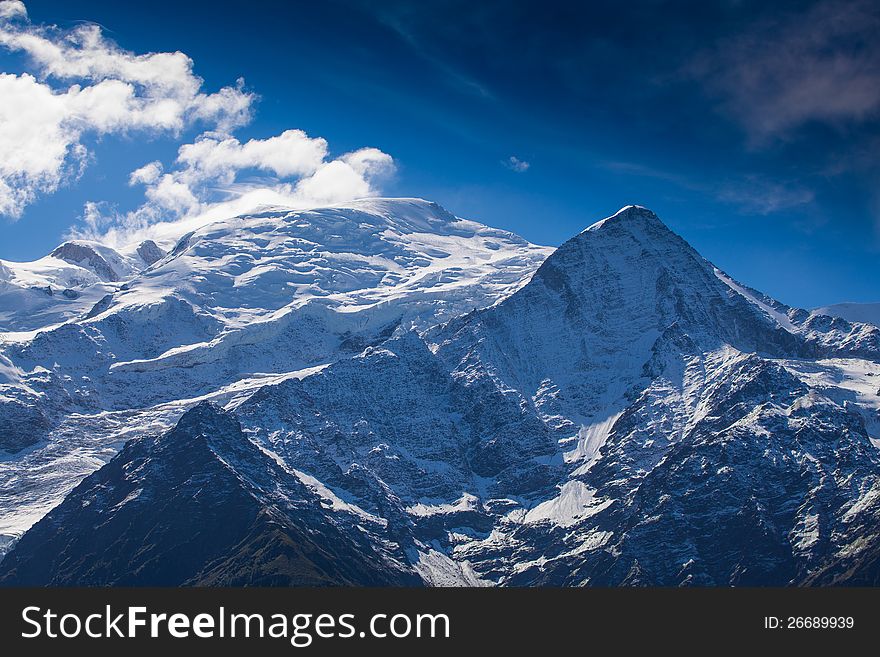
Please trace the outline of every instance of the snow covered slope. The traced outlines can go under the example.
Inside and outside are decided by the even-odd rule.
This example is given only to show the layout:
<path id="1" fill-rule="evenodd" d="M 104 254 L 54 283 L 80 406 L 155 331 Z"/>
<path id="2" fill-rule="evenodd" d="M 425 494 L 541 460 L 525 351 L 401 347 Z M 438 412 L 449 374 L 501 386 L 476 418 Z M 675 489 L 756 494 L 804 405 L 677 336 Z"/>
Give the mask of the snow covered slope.
<path id="1" fill-rule="evenodd" d="M 175 261 L 174 250 L 139 279 L 147 289 L 174 288 L 173 297 L 195 311 L 209 344 L 137 358 L 105 317 L 126 316 L 126 290 L 61 343 L 44 343 L 57 362 L 77 362 L 60 347 L 71 342 L 97 345 L 107 373 L 89 376 L 98 411 L 69 414 L 64 404 L 83 403 L 77 389 L 27 360 L 38 340 L 7 352 L 9 376 L 30 388 L 55 385 L 74 401 L 59 403 L 61 419 L 45 445 L 12 457 L 1 502 L 20 526 L 42 514 L 65 484 L 78 480 L 83 458 L 99 464 L 124 438 L 145 436 L 130 445 L 153 445 L 149 438 L 204 397 L 214 399 L 239 420 L 270 469 L 279 465 L 320 498 L 350 541 L 363 538 L 385 557 L 388 578 L 411 576 L 429 584 L 555 585 L 877 583 L 877 537 L 880 536 L 880 329 L 786 306 L 738 282 L 711 265 L 651 212 L 635 205 L 591 226 L 550 254 L 525 285 L 510 281 L 488 295 L 493 301 L 448 312 L 443 302 L 458 298 L 457 287 L 433 297 L 402 293 L 396 305 L 378 299 L 383 286 L 326 294 L 320 269 L 297 290 L 308 299 L 294 310 L 272 311 L 271 295 L 257 303 L 258 320 L 227 312 L 161 269 Z M 115 508 L 133 489 L 151 486 L 149 468 L 130 483 L 119 483 L 111 475 L 119 459 L 99 470 L 103 503 L 83 515 L 81 492 L 73 492 L 58 512 L 65 523 L 39 523 L 0 564 L 7 584 L 25 581 L 17 564 L 31 563 L 27 581 L 71 582 L 89 574 L 89 583 L 113 583 L 113 568 L 98 577 L 90 564 L 103 564 L 102 552 L 80 561 L 76 571 L 50 562 L 41 546 L 79 545 L 98 512 L 108 526 L 124 526 L 127 518 Z M 113 542 L 112 561 L 136 557 L 135 545 L 122 549 Z M 204 267 L 195 281 L 223 290 L 223 276 L 213 282 Z M 143 458 L 161 473 L 162 454 L 149 452 Z M 352 527 L 376 522 L 382 529 L 364 534 Z M 441 220 L 419 230 L 448 231 Z M 183 326 L 200 326 L 181 310 Z M 376 563 L 360 550 L 358 564 Z"/>
<path id="2" fill-rule="evenodd" d="M 870 323 L 880 327 L 880 303 L 840 303 L 814 309 L 812 314 L 836 317 L 852 322 Z"/>
<path id="3" fill-rule="evenodd" d="M 102 297 L 119 289 L 122 281 L 139 273 L 164 256 L 164 252 L 152 241 L 144 241 L 120 252 L 95 242 L 77 240 L 63 243 L 45 257 L 32 262 L 13 262 L 0 260 L 0 331 L 5 333 L 22 332 L 18 339 L 28 339 L 34 330 L 44 329 L 85 313 Z"/>
<path id="4" fill-rule="evenodd" d="M 0 535 L 16 536 L 47 512 L 83 477 L 107 461 L 131 436 L 169 428 L 184 409 L 204 398 L 229 399 L 276 379 L 295 376 L 361 351 L 365 346 L 385 339 L 399 327 L 422 330 L 456 314 L 493 304 L 522 285 L 550 251 L 509 233 L 455 217 L 433 203 L 416 199 L 368 199 L 337 207 L 303 211 L 276 208 L 213 223 L 162 247 L 148 241 L 117 251 L 93 243 L 69 241 L 36 263 L 3 263 L 0 287 L 0 450 L 8 453 L 0 462 Z"/>
<path id="5" fill-rule="evenodd" d="M 710 265 L 647 210 L 631 206 L 564 244 L 545 262 L 527 286 L 496 306 L 468 314 L 426 333 L 427 346 L 416 335 L 400 336 L 307 378 L 269 386 L 233 406 L 247 428 L 272 450 L 363 508 L 382 515 L 482 578 L 500 584 L 782 584 L 800 581 L 859 542 L 847 514 L 864 513 L 866 526 L 877 527 L 878 454 L 865 421 L 878 416 L 877 397 L 853 395 L 856 384 L 880 374 L 877 328 L 840 322 L 820 323 L 740 285 Z M 835 387 L 830 381 L 845 367 L 851 382 Z"/>

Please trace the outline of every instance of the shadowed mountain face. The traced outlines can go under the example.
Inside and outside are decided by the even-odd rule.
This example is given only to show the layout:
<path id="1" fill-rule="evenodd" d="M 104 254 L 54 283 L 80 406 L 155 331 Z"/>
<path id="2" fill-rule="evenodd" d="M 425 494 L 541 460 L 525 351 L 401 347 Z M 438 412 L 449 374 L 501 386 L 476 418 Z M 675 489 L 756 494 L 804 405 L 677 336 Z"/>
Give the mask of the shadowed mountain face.
<path id="1" fill-rule="evenodd" d="M 320 501 L 297 478 L 250 443 L 233 417 L 205 402 L 186 413 L 173 430 L 157 438 L 135 440 L 102 469 L 84 480 L 60 505 L 35 525 L 0 566 L 1 583 L 21 585 L 214 585 L 218 586 L 315 585 L 386 585 L 418 583 L 412 575 L 396 571 L 355 526 L 343 527 L 327 514 Z"/>
<path id="2" fill-rule="evenodd" d="M 323 366 L 223 396 L 226 412 L 200 405 L 160 438 L 137 438 L 24 536 L 0 565 L 6 582 L 243 584 L 295 582 L 291 569 L 317 583 L 389 583 L 520 585 L 725 585 L 858 584 L 877 582 L 880 499 L 880 328 L 790 308 L 728 278 L 643 207 L 630 206 L 570 239 L 545 261 L 526 285 L 497 303 L 434 326 L 396 326 Z M 160 581 L 161 566 L 179 551 L 181 572 Z M 234 430 L 191 430 L 193 416 Z M 221 523 L 215 509 L 228 507 L 236 522 Z M 203 486 L 198 477 L 211 475 L 218 485 Z M 123 531 L 136 518 L 150 525 Z M 213 540 L 195 540 L 201 530 Z"/>

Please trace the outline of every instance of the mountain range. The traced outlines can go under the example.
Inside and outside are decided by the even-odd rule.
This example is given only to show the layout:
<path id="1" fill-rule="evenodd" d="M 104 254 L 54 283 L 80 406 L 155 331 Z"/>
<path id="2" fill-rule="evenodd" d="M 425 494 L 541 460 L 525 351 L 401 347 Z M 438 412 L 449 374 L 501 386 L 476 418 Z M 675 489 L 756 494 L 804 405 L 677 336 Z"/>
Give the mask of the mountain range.
<path id="1" fill-rule="evenodd" d="M 0 315 L 7 330 L 0 348 L 0 527 L 7 553 L 0 564 L 2 584 L 237 585 L 851 585 L 880 584 L 880 328 L 831 313 L 790 308 L 719 271 L 645 207 L 630 206 L 592 225 L 554 250 L 532 245 L 515 235 L 455 217 L 435 204 L 415 199 L 370 199 L 306 212 L 274 207 L 204 226 L 167 244 L 145 241 L 117 250 L 91 242 L 68 242 L 37 263 L 0 263 Z"/>

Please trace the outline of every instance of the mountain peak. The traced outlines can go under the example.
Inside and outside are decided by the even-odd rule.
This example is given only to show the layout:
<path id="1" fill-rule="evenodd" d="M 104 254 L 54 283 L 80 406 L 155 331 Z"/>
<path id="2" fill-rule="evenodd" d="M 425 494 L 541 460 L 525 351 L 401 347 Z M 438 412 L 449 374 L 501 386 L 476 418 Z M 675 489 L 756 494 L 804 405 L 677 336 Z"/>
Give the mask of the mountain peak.
<path id="1" fill-rule="evenodd" d="M 203 402 L 186 412 L 175 428 L 160 437 L 130 441 L 114 459 L 84 480 L 61 504 L 44 517 L 2 562 L 0 585 L 160 585 L 164 586 L 201 585 L 315 586 L 322 585 L 411 585 L 419 582 L 414 575 L 388 565 L 385 553 L 375 550 L 360 531 L 347 533 L 316 497 L 297 477 L 267 457 L 243 435 L 237 421 L 215 404 Z M 208 443 L 217 435 L 228 443 L 226 453 L 213 455 L 193 440 L 202 438 Z M 71 559 L 60 569 L 52 555 L 63 553 Z"/>
<path id="2" fill-rule="evenodd" d="M 595 223 L 586 228 L 582 233 L 591 232 L 615 225 L 641 223 L 649 223 L 666 228 L 665 225 L 654 212 L 644 206 L 636 205 L 628 205 L 623 207 L 614 214 Z"/>
<path id="3" fill-rule="evenodd" d="M 151 266 L 166 255 L 165 251 L 160 248 L 153 240 L 143 240 L 138 246 L 136 250 L 137 255 L 142 259 L 147 266 Z"/>
<path id="4" fill-rule="evenodd" d="M 203 401 L 184 413 L 181 417 L 176 426 L 167 436 L 172 436 L 176 443 L 204 439 L 211 450 L 215 452 L 219 449 L 224 452 L 231 446 L 235 447 L 238 452 L 238 444 L 243 438 L 240 424 L 236 419 L 215 403 L 207 401 Z"/>
<path id="5" fill-rule="evenodd" d="M 219 418 L 229 417 L 227 413 L 218 405 L 210 401 L 201 401 L 182 415 L 179 421 L 179 427 L 184 428 L 200 430 L 214 427 Z"/>
<path id="6" fill-rule="evenodd" d="M 635 204 L 630 204 L 623 207 L 615 213 L 612 217 L 623 217 L 644 216 L 656 218 L 657 215 L 647 207 Z"/>
<path id="7" fill-rule="evenodd" d="M 69 263 L 89 268 L 103 280 L 114 282 L 120 280 L 120 275 L 112 266 L 108 259 L 119 259 L 118 254 L 113 253 L 114 257 L 109 255 L 110 249 L 99 244 L 80 240 L 72 240 L 63 243 L 54 249 L 49 255 Z"/>
<path id="8" fill-rule="evenodd" d="M 706 262 L 689 246 L 687 242 L 666 226 L 654 212 L 642 206 L 627 205 L 614 214 L 593 224 L 561 245 L 545 262 L 542 268 L 563 267 L 581 267 L 588 264 L 596 271 L 616 271 L 619 276 L 626 276 L 634 271 L 652 267 L 661 268 L 680 266 L 708 271 Z"/>

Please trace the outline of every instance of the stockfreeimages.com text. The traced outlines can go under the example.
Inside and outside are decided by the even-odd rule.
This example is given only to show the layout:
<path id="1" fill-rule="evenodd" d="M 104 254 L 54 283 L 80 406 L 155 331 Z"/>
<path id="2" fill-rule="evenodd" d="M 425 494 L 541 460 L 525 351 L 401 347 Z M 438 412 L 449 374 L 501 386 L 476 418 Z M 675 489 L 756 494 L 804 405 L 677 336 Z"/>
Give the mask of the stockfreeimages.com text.
<path id="1" fill-rule="evenodd" d="M 21 634 L 23 638 L 47 637 L 52 638 L 155 638 L 167 636 L 174 638 L 266 638 L 287 639 L 294 647 L 309 647 L 315 638 L 338 639 L 373 637 L 378 638 L 450 638 L 450 618 L 445 614 L 373 614 L 360 630 L 355 614 L 316 614 L 308 613 L 286 614 L 230 613 L 222 606 L 214 613 L 200 613 L 193 615 L 181 613 L 154 613 L 141 606 L 126 607 L 124 611 L 113 610 L 108 604 L 102 612 L 83 615 L 72 613 L 61 614 L 35 606 L 24 607 L 21 616 L 28 629 Z"/>

